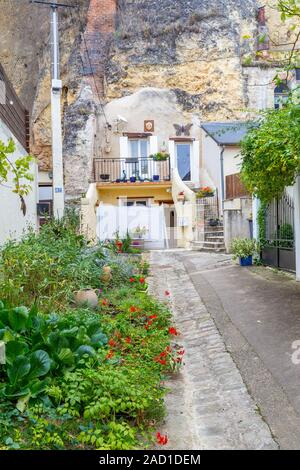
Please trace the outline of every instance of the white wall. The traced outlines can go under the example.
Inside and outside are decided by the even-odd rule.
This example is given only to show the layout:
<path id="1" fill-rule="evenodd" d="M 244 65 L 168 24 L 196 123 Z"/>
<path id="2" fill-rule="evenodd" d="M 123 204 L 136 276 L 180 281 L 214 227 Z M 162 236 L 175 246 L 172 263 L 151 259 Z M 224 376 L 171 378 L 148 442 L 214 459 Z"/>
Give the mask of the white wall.
<path id="1" fill-rule="evenodd" d="M 227 147 L 226 145 L 224 152 L 224 176 L 240 173 L 241 168 L 240 167 L 242 161 L 240 153 L 240 148 L 236 146 Z"/>
<path id="2" fill-rule="evenodd" d="M 220 155 L 221 150 L 217 143 L 208 135 L 202 129 L 201 163 L 202 172 L 201 177 L 201 185 L 204 186 L 208 185 L 213 187 L 218 188 L 219 194 L 221 194 L 221 178 Z"/>
<path id="3" fill-rule="evenodd" d="M 32 189 L 28 196 L 24 197 L 27 209 L 26 216 L 23 216 L 23 213 L 20 209 L 20 200 L 19 196 L 13 193 L 11 189 L 13 185 L 10 177 L 9 181 L 4 186 L 0 184 L 0 246 L 9 239 L 12 238 L 17 239 L 21 237 L 22 235 L 30 226 L 36 229 L 37 225 L 36 207 L 38 194 L 37 181 L 37 166 L 33 162 L 31 170 L 35 177 L 34 181 L 31 183 Z M 22 147 L 5 124 L 0 120 L 0 139 L 6 144 L 9 138 L 13 138 L 16 144 L 16 151 L 11 157 L 12 161 L 19 157 L 27 154 L 26 150 Z"/>

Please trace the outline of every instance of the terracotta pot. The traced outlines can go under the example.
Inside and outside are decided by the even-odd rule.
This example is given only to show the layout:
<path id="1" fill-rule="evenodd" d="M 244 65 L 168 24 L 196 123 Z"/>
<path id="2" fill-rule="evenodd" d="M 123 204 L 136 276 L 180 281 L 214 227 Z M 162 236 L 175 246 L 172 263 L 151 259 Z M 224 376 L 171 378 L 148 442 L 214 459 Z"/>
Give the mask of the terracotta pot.
<path id="1" fill-rule="evenodd" d="M 104 266 L 103 269 L 103 273 L 101 277 L 102 282 L 110 282 L 112 278 L 111 266 Z"/>
<path id="2" fill-rule="evenodd" d="M 94 289 L 84 289 L 74 292 L 74 298 L 77 305 L 81 306 L 86 304 L 91 307 L 94 308 L 98 306 L 98 298 L 96 293 Z"/>

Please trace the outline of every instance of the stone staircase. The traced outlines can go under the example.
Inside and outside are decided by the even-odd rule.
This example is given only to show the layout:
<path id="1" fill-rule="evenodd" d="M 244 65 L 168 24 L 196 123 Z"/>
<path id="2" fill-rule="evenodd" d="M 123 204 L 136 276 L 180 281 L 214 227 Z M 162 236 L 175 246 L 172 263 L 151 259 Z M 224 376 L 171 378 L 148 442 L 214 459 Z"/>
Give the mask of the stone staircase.
<path id="1" fill-rule="evenodd" d="M 196 251 L 215 252 L 219 253 L 221 252 L 225 252 L 224 233 L 223 223 L 219 220 L 217 225 L 214 226 L 210 225 L 210 221 L 218 219 L 218 209 L 213 200 L 207 202 L 208 197 L 205 200 L 197 202 L 197 229 L 195 233 L 195 240 L 191 243 L 191 248 Z"/>

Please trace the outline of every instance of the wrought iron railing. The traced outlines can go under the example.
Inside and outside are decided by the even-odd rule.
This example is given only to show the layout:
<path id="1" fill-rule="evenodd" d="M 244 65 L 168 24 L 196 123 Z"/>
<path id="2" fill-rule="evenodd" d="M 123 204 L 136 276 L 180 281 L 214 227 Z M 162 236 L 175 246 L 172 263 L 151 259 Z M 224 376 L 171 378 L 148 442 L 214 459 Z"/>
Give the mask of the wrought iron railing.
<path id="1" fill-rule="evenodd" d="M 105 159 L 101 158 L 96 158 L 94 161 L 94 178 L 95 182 L 111 183 L 113 182 L 117 183 L 126 182 L 161 182 L 170 181 L 170 161 L 169 159 L 162 161 L 156 161 L 151 158 L 109 158 Z"/>

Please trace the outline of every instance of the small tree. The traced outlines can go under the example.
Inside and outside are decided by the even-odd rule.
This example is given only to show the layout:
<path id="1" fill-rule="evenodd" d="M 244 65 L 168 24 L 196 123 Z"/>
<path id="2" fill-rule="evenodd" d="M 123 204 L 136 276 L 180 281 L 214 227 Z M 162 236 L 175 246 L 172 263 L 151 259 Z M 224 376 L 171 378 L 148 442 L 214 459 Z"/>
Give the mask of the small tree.
<path id="1" fill-rule="evenodd" d="M 11 188 L 12 192 L 20 196 L 21 204 L 21 209 L 24 215 L 26 214 L 26 206 L 24 198 L 31 190 L 31 185 L 28 183 L 33 181 L 34 177 L 30 171 L 30 165 L 34 158 L 30 155 L 23 156 L 13 159 L 12 156 L 16 150 L 16 147 L 13 139 L 9 139 L 7 144 L 0 140 L 0 185 Z M 11 181 L 12 186 L 9 185 Z"/>

